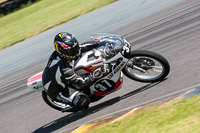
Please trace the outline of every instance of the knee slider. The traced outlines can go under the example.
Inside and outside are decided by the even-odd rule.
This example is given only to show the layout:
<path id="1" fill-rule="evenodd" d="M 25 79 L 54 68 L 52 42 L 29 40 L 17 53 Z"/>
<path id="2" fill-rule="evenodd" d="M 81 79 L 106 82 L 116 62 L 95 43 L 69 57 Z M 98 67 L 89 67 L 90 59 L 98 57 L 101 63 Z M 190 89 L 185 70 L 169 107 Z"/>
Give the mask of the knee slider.
<path id="1" fill-rule="evenodd" d="M 85 94 L 80 92 L 78 93 L 77 93 L 72 102 L 73 105 L 78 109 L 82 109 L 88 106 L 90 102 L 90 100 L 88 96 Z"/>

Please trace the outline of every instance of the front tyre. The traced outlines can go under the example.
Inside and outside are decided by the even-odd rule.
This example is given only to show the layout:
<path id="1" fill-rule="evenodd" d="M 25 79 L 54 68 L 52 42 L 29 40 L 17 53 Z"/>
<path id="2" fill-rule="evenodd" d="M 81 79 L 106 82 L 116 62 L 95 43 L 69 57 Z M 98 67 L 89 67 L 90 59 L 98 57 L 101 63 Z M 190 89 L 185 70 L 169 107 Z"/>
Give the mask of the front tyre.
<path id="1" fill-rule="evenodd" d="M 129 60 L 125 67 L 122 70 L 125 75 L 131 79 L 135 80 L 136 81 L 149 83 L 150 82 L 155 82 L 163 80 L 169 73 L 170 69 L 170 66 L 168 61 L 162 56 L 161 55 L 154 52 L 142 50 L 137 50 L 135 51 L 131 51 Z"/>

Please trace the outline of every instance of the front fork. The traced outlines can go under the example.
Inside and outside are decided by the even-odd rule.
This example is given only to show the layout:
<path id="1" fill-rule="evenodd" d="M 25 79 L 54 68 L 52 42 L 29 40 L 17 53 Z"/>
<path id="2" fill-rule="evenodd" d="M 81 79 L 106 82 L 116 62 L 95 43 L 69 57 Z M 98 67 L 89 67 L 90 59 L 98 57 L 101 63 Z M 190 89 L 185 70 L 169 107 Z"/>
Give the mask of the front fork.
<path id="1" fill-rule="evenodd" d="M 127 66 L 133 69 L 140 71 L 141 73 L 145 73 L 145 70 L 137 66 L 133 65 L 133 63 L 127 63 Z"/>

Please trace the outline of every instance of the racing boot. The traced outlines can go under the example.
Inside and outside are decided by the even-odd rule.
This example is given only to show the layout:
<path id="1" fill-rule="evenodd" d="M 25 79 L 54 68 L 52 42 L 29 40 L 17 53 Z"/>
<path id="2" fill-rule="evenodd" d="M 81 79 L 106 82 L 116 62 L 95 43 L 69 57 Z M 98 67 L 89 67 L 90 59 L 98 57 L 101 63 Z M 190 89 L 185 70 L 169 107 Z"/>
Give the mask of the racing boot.
<path id="1" fill-rule="evenodd" d="M 64 96 L 61 91 L 61 93 L 59 93 L 59 95 L 57 97 L 58 100 L 64 102 L 66 104 L 68 104 L 67 107 L 62 109 L 61 111 L 64 112 L 76 112 L 80 110 L 88 108 L 88 106 L 90 102 L 90 101 L 89 97 L 85 94 L 78 91 L 75 92 L 69 97 Z"/>

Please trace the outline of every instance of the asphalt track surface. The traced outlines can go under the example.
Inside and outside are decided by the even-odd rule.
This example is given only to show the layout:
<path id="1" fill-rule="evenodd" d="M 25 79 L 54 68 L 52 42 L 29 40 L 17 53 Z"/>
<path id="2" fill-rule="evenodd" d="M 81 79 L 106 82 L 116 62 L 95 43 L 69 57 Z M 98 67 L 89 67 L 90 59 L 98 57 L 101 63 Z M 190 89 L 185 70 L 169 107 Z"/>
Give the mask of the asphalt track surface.
<path id="1" fill-rule="evenodd" d="M 46 105 L 43 101 L 40 93 L 29 90 L 25 85 L 27 78 L 43 69 L 46 63 L 44 60 L 36 64 L 18 71 L 11 75 L 4 76 L 0 81 L 1 86 L 0 89 L 0 132 L 57 132 L 72 128 L 99 117 L 133 105 L 139 104 L 164 95 L 192 86 L 199 84 L 200 74 L 200 64 L 199 60 L 200 54 L 200 0 L 187 0 L 183 2 L 161 11 L 155 14 L 127 25 L 112 32 L 124 36 L 132 45 L 132 49 L 142 49 L 154 51 L 163 55 L 169 60 L 171 67 L 171 71 L 167 79 L 162 82 L 151 84 L 146 84 L 133 81 L 124 77 L 124 84 L 121 90 L 113 93 L 99 101 L 91 104 L 89 109 L 83 112 L 75 113 L 62 113 L 52 109 Z"/>
<path id="2" fill-rule="evenodd" d="M 118 1 L 103 7 L 97 10 L 95 10 L 85 15 L 79 17 L 61 25 L 46 31 L 38 35 L 17 44 L 6 49 L 0 51 L 0 63 L 1 61 L 0 70 L 0 79 L 6 75 L 24 68 L 31 65 L 38 63 L 39 61 L 43 61 L 47 59 L 51 53 L 54 48 L 52 44 L 54 38 L 56 34 L 60 32 L 65 31 L 72 33 L 77 37 L 80 42 L 88 41 L 89 37 L 94 33 L 109 32 L 126 25 L 134 21 L 144 18 L 153 14 L 176 3 L 177 3 L 183 0 L 180 0 L 135 0 L 118 0 Z"/>

